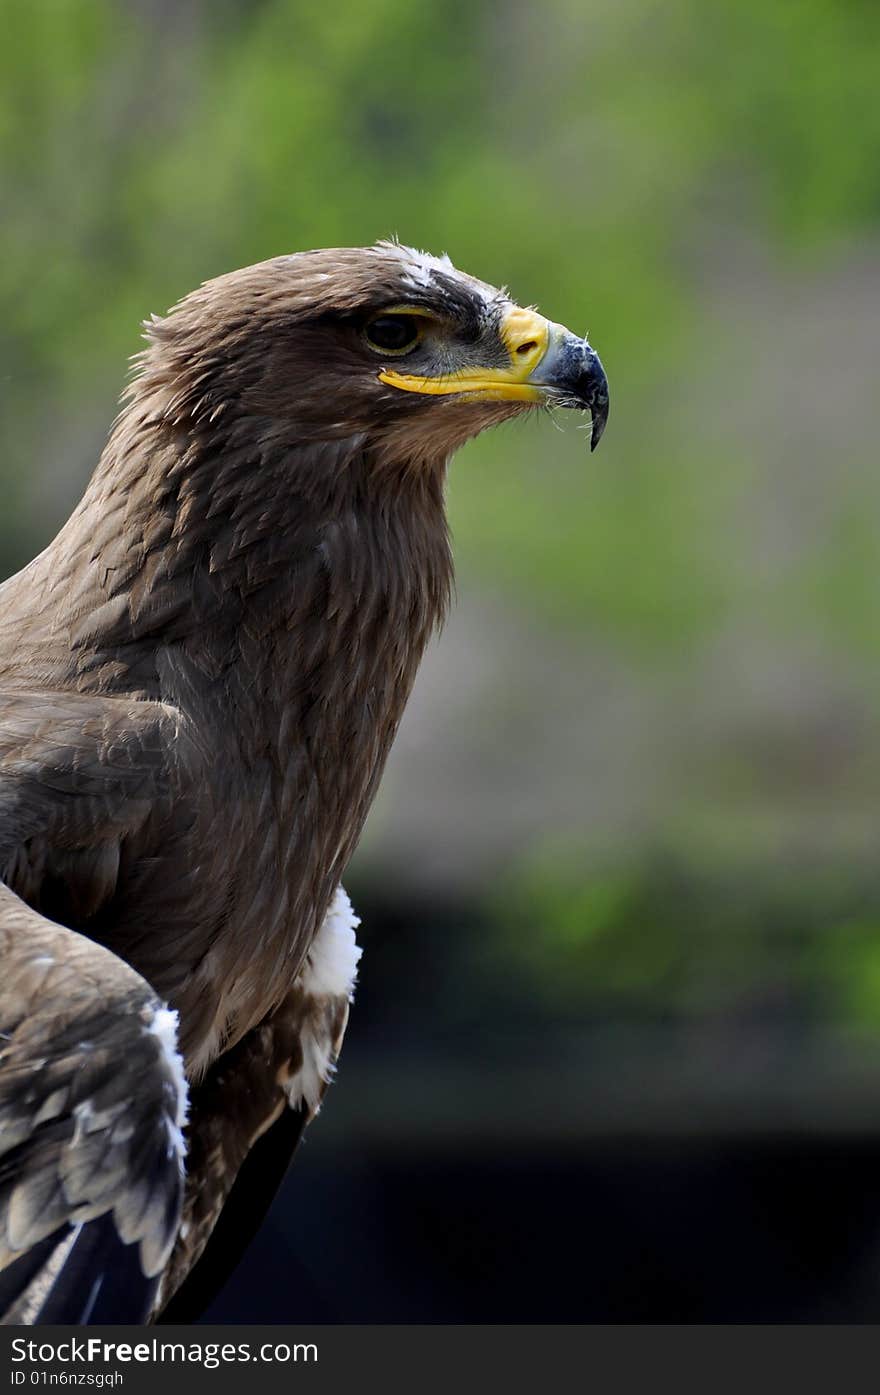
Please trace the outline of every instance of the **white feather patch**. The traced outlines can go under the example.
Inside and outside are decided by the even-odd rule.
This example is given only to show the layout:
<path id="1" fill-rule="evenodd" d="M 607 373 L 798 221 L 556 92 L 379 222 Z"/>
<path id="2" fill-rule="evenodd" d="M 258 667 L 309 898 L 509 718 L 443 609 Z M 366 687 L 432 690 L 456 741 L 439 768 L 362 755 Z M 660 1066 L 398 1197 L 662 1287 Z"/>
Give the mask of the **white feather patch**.
<path id="1" fill-rule="evenodd" d="M 175 1117 L 167 1120 L 170 1145 L 181 1160 L 185 1157 L 186 1147 L 183 1131 L 187 1116 L 188 1104 L 188 1089 L 182 1058 L 177 1048 L 178 1013 L 171 1009 L 163 1007 L 156 1009 L 145 1030 L 158 1039 L 163 1060 L 175 1087 Z"/>
<path id="2" fill-rule="evenodd" d="M 319 1112 L 324 1089 L 331 1082 L 335 1069 L 335 1053 L 328 1037 L 316 1033 L 308 1023 L 302 1032 L 300 1043 L 303 1055 L 303 1064 L 285 1088 L 290 1106 L 295 1110 L 305 1103 L 311 1116 Z"/>
<path id="3" fill-rule="evenodd" d="M 433 273 L 438 270 L 447 274 L 456 270 L 447 254 L 437 257 L 428 253 L 401 243 L 385 241 L 380 243 L 379 247 L 394 254 L 404 265 L 404 280 L 417 289 L 430 289 L 432 282 Z"/>
<path id="4" fill-rule="evenodd" d="M 299 977 L 300 987 L 311 996 L 343 996 L 352 1001 L 357 968 L 362 952 L 356 941 L 355 931 L 360 922 L 343 887 L 339 886 L 318 932 L 310 948 L 305 965 Z"/>
<path id="5" fill-rule="evenodd" d="M 324 1089 L 333 1076 L 340 1041 L 331 1038 L 329 1025 L 335 1014 L 326 1010 L 342 999 L 346 1004 L 352 1002 L 358 964 L 363 951 L 356 943 L 355 930 L 360 922 L 344 889 L 339 886 L 322 923 L 297 982 L 307 1000 L 305 1016 L 300 1041 L 303 1059 L 302 1065 L 285 1087 L 291 1107 L 298 1108 L 304 1101 L 312 1114 L 318 1111 Z"/>

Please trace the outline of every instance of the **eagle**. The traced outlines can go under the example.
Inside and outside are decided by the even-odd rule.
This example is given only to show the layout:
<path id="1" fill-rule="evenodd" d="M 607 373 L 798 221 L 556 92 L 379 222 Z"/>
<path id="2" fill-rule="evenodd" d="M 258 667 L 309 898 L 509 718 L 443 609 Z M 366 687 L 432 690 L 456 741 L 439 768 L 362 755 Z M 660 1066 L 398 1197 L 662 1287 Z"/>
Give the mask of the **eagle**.
<path id="1" fill-rule="evenodd" d="M 486 427 L 554 404 L 590 412 L 594 448 L 608 419 L 607 377 L 588 342 L 441 258 L 386 241 L 370 248 L 321 249 L 276 257 L 206 282 L 162 317 L 151 317 L 120 412 L 82 499 L 51 545 L 0 588 L 0 1312 L 13 1323 L 188 1321 L 204 1308 L 253 1233 L 332 1077 L 346 1026 L 359 957 L 354 911 L 340 883 L 369 811 L 425 646 L 448 610 L 453 571 L 443 493 L 453 451 Z"/>

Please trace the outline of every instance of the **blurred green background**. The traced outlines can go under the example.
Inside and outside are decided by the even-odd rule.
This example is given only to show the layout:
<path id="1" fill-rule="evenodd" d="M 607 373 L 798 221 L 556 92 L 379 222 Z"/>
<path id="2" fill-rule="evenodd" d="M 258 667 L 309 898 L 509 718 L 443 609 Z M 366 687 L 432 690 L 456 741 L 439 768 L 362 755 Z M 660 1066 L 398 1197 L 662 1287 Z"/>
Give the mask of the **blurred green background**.
<path id="1" fill-rule="evenodd" d="M 405 1132 L 433 1131 L 447 1087 L 446 1128 L 455 1129 L 470 1090 L 477 1134 L 494 1108 L 508 1122 L 524 1089 L 555 1102 L 538 1130 L 581 1136 L 599 1130 L 771 1127 L 870 1132 L 880 1121 L 880 823 L 878 466 L 876 411 L 880 382 L 880 11 L 873 0 L 555 0 L 532 4 L 339 0 L 323 7 L 286 0 L 0 0 L 0 133 L 3 215 L 0 231 L 0 570 L 11 573 L 54 535 L 97 459 L 141 322 L 211 275 L 285 251 L 398 236 L 497 284 L 589 337 L 603 357 L 613 392 L 610 427 L 596 457 L 575 421 L 542 417 L 481 437 L 456 458 L 448 496 L 458 559 L 458 608 L 425 665 L 349 883 L 365 914 L 363 1037 L 356 1016 L 326 1130 L 393 1131 L 388 1099 L 407 1101 Z M 434 1080 L 414 1105 L 400 1053 Z M 498 1059 L 475 1078 L 471 1062 L 490 1042 Z"/>

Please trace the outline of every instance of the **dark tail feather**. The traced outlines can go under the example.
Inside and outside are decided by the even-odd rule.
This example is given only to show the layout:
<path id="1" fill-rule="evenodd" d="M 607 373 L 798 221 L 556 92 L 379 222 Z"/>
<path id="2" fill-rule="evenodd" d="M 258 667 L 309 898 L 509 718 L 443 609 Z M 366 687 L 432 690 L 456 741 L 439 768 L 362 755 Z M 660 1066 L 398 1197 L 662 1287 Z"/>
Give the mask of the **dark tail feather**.
<path id="1" fill-rule="evenodd" d="M 105 1215 L 76 1229 L 65 1225 L 0 1272 L 0 1321 L 4 1325 L 28 1323 L 33 1325 L 144 1324 L 152 1307 L 159 1278 L 147 1278 L 141 1269 L 138 1244 L 126 1245 L 119 1238 L 111 1215 Z"/>
<path id="2" fill-rule="evenodd" d="M 276 1122 L 255 1144 L 242 1166 L 203 1254 L 181 1287 L 165 1307 L 156 1321 L 161 1324 L 188 1324 L 196 1321 L 216 1297 L 237 1266 L 264 1219 L 289 1166 L 307 1121 L 307 1113 L 288 1108 Z"/>
<path id="3" fill-rule="evenodd" d="M 48 1263 L 57 1246 L 71 1234 L 69 1225 L 64 1225 L 28 1250 L 0 1271 L 0 1324 L 5 1325 L 16 1324 L 25 1320 L 18 1315 L 27 1306 L 27 1294 L 33 1282 Z"/>

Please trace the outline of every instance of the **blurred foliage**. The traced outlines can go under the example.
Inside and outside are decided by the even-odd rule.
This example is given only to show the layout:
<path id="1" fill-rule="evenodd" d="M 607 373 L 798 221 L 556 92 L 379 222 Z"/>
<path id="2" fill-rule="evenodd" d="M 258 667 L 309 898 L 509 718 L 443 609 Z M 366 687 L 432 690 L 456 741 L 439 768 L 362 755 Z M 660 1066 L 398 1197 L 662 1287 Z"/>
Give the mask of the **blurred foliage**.
<path id="1" fill-rule="evenodd" d="M 512 977 L 526 980 L 556 1015 L 663 1023 L 709 1018 L 739 1022 L 821 1024 L 880 1030 L 880 920 L 863 909 L 880 904 L 880 870 L 872 866 L 842 869 L 805 864 L 801 860 L 713 857 L 698 840 L 692 845 L 656 847 L 635 862 L 585 867 L 582 850 L 549 845 L 531 857 L 488 900 L 490 934 L 471 952 L 477 961 L 505 962 Z"/>
<path id="2" fill-rule="evenodd" d="M 1 569 L 13 570 L 52 535 L 94 464 L 142 318 L 227 268 L 301 247 L 369 242 L 392 233 L 452 259 L 593 338 L 612 383 L 612 424 L 594 461 L 581 430 L 555 434 L 546 418 L 481 438 L 456 461 L 450 502 L 461 573 L 521 602 L 580 642 L 598 639 L 624 653 L 644 676 L 676 665 L 683 678 L 713 635 L 749 625 L 823 649 L 828 669 L 860 664 L 875 682 L 878 648 L 877 470 L 873 423 L 839 411 L 818 443 L 797 438 L 800 400 L 770 403 L 758 432 L 752 395 L 779 367 L 772 322 L 779 306 L 793 316 L 803 287 L 821 286 L 829 266 L 876 245 L 880 215 L 880 9 L 875 0 L 555 0 L 542 4 L 339 0 L 323 8 L 291 0 L 40 0 L 0 0 L 0 165 L 5 215 L 0 225 Z M 771 943 L 794 977 L 825 985 L 854 1019 L 880 1019 L 880 964 L 871 891 L 853 908 L 817 875 L 800 880 L 753 871 L 734 847 L 717 867 L 692 858 L 688 839 L 674 857 L 586 871 L 575 854 L 527 859 L 495 908 L 501 946 L 559 1002 L 596 994 L 643 1005 L 730 1000 L 740 982 L 772 978 Z M 787 342 L 804 355 L 805 390 L 845 404 L 846 384 L 793 324 Z M 772 761 L 756 756 L 735 816 L 754 820 L 774 795 Z M 833 461 L 842 486 L 830 504 L 800 461 L 811 454 Z M 807 517 L 795 547 L 764 531 L 773 515 Z M 856 360 L 876 380 L 876 352 Z"/>

